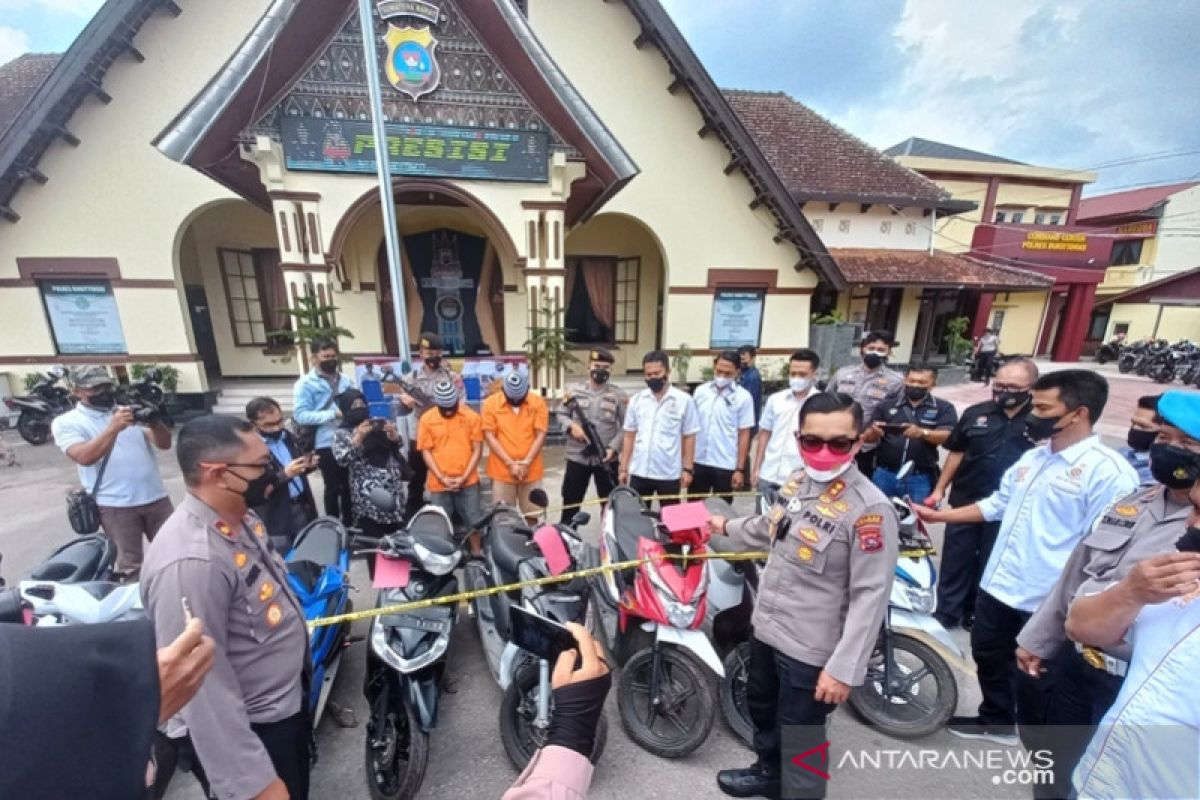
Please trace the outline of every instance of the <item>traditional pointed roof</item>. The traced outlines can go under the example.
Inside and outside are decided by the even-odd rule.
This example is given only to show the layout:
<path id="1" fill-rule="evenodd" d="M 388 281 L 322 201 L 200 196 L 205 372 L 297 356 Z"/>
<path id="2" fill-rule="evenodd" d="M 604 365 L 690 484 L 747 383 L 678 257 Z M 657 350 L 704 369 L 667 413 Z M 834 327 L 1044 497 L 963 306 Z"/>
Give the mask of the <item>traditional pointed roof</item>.
<path id="1" fill-rule="evenodd" d="M 886 149 L 882 153 L 891 156 L 907 156 L 956 160 L 990 162 L 1014 164 L 1022 164 L 1022 162 L 995 155 L 936 141 L 915 137 L 911 137 Z"/>

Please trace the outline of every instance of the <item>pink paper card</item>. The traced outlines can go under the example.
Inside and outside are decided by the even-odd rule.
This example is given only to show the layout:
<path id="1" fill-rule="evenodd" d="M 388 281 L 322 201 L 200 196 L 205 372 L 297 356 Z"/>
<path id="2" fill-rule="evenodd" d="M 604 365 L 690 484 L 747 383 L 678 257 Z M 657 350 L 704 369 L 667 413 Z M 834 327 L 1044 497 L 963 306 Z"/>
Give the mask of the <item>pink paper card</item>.
<path id="1" fill-rule="evenodd" d="M 570 567 L 571 559 L 560 534 L 552 525 L 544 525 L 534 533 L 533 538 L 545 558 L 549 569 L 552 575 L 560 575 Z"/>
<path id="2" fill-rule="evenodd" d="M 711 515 L 709 511 L 703 502 L 698 501 L 683 504 L 666 506 L 661 509 L 661 516 L 664 526 L 671 532 L 678 532 L 690 530 L 706 529 Z"/>
<path id="3" fill-rule="evenodd" d="M 377 553 L 376 556 L 373 588 L 378 589 L 404 588 L 408 585 L 410 574 L 410 564 L 408 560 L 404 559 L 386 557 L 381 553 Z"/>

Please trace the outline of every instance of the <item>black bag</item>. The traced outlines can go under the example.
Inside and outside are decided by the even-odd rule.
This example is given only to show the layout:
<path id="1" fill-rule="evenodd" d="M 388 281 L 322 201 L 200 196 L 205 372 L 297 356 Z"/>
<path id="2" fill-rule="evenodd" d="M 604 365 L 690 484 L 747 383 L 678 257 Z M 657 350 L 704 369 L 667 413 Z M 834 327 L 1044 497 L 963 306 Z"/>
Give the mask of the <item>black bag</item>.
<path id="1" fill-rule="evenodd" d="M 308 454 L 315 450 L 316 437 L 319 426 L 315 425 L 306 425 L 298 423 L 293 417 L 289 422 L 289 428 L 294 438 L 298 451 L 303 454 Z M 331 386 L 329 398 L 319 410 L 323 411 L 329 409 L 335 399 L 334 393 Z"/>
<path id="2" fill-rule="evenodd" d="M 86 535 L 93 534 L 100 530 L 101 524 L 99 508 L 95 496 L 101 483 L 106 468 L 113 451 L 111 447 L 102 460 L 97 477 L 91 491 L 81 488 L 67 494 L 67 510 L 69 523 L 74 531 L 80 535 Z"/>

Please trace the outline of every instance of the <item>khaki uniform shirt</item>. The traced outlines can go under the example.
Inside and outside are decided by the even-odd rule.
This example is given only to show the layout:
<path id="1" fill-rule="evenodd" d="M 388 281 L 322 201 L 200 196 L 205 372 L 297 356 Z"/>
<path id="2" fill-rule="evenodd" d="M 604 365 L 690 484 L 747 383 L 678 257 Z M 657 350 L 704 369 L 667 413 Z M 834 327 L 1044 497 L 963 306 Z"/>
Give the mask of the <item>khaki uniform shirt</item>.
<path id="1" fill-rule="evenodd" d="M 416 407 L 407 411 L 404 406 L 400 407 L 405 419 L 405 432 L 409 447 L 413 447 L 417 438 L 419 421 L 424 412 L 434 407 L 433 399 L 435 386 L 442 381 L 449 381 L 459 390 L 461 399 L 465 401 L 461 377 L 450 369 L 443 360 L 434 371 L 422 366 L 403 378 L 401 385 L 404 391 L 416 400 Z"/>
<path id="2" fill-rule="evenodd" d="M 865 420 L 872 420 L 877 406 L 889 399 L 901 399 L 903 390 L 903 376 L 885 365 L 872 372 L 861 363 L 842 367 L 834 375 L 827 390 L 850 395 L 862 407 Z M 865 450 L 875 449 L 875 444 L 864 445 Z"/>
<path id="3" fill-rule="evenodd" d="M 278 722 L 299 713 L 304 702 L 302 677 L 308 665 L 308 634 L 302 609 L 288 586 L 284 562 L 271 547 L 263 523 L 251 512 L 236 531 L 226 524 L 211 507 L 189 494 L 159 531 L 147 551 L 141 574 L 142 601 L 155 626 L 158 647 L 165 647 L 181 633 L 186 623 L 181 597 L 187 599 L 192 615 L 200 619 L 216 646 L 213 668 L 193 699 L 180 712 L 216 795 L 223 800 L 245 800 L 258 794 L 276 779 L 276 772 L 264 746 L 249 724 Z"/>
<path id="4" fill-rule="evenodd" d="M 577 401 L 580 413 L 594 425 L 601 439 L 617 454 L 621 453 L 623 434 L 623 423 L 629 399 L 624 391 L 610 384 L 606 384 L 594 390 L 590 383 L 585 381 L 568 387 L 568 394 Z M 585 453 L 587 444 L 568 437 L 566 441 L 566 457 L 569 461 L 586 465 L 597 463 L 597 459 Z M 580 423 L 579 414 L 570 413 L 568 418 L 571 422 Z"/>
<path id="5" fill-rule="evenodd" d="M 1049 594 L 1023 628 L 1017 639 L 1020 646 L 1044 659 L 1050 658 L 1067 639 L 1064 627 L 1070 604 L 1078 596 L 1094 594 L 1125 577 L 1140 560 L 1175 551 L 1175 543 L 1184 532 L 1191 505 L 1174 503 L 1160 484 L 1148 489 L 1144 488 L 1118 501 L 1101 516 L 1091 530 L 1074 549 L 1060 577 Z M 1104 649 L 1114 657 L 1128 662 L 1132 650 L 1127 643 Z"/>
<path id="6" fill-rule="evenodd" d="M 838 681 L 850 685 L 861 685 L 886 612 L 899 548 L 897 515 L 888 499 L 853 464 L 840 478 L 828 483 L 813 482 L 802 469 L 792 473 L 781 489 L 778 502 L 767 514 L 730 520 L 726 529 L 731 538 L 750 549 L 770 549 L 770 555 L 760 582 L 759 597 L 752 617 L 755 637 L 793 659 L 823 669 Z"/>

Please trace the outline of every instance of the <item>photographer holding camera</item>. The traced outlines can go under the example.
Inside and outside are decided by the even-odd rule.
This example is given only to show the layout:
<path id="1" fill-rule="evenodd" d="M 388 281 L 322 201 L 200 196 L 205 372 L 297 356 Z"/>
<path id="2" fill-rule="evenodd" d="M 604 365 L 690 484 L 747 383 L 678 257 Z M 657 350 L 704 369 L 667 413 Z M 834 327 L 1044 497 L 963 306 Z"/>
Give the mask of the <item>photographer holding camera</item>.
<path id="1" fill-rule="evenodd" d="M 159 409 L 143 402 L 126 400 L 120 404 L 116 385 L 104 366 L 86 364 L 70 371 L 71 392 L 80 400 L 75 408 L 57 417 L 51 425 L 55 444 L 77 465 L 81 485 L 94 496 L 98 508 L 101 527 L 117 548 L 116 572 L 122 581 L 136 581 L 142 564 L 143 550 L 142 536 L 152 539 L 173 510 L 156 462 L 154 448 L 168 450 L 171 446 L 171 433 L 162 421 Z"/>

